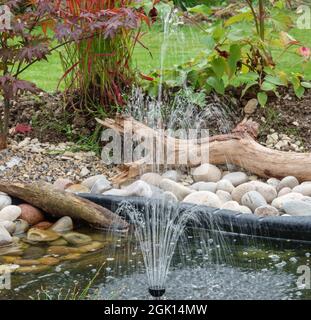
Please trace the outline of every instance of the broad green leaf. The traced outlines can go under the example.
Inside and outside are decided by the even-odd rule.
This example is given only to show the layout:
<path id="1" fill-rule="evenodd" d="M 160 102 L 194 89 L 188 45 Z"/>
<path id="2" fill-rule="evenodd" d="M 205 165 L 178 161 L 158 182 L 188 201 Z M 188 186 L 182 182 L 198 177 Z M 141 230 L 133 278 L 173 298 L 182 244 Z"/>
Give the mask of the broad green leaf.
<path id="1" fill-rule="evenodd" d="M 259 92 L 257 95 L 258 102 L 259 102 L 262 107 L 264 107 L 266 104 L 268 100 L 268 97 L 266 93 L 264 92 Z"/>
<path id="2" fill-rule="evenodd" d="M 301 82 L 301 86 L 305 87 L 303 88 L 311 89 L 311 83 L 309 82 Z"/>
<path id="3" fill-rule="evenodd" d="M 299 99 L 302 98 L 305 92 L 305 88 L 301 86 L 297 87 L 294 87 L 294 90 L 296 95 Z"/>
<path id="4" fill-rule="evenodd" d="M 212 13 L 212 12 L 211 8 L 203 4 L 199 5 L 198 5 L 191 8 L 187 8 L 187 11 L 192 13 L 196 13 L 204 15 L 211 15 Z"/>
<path id="5" fill-rule="evenodd" d="M 211 62 L 211 65 L 213 70 L 217 76 L 217 77 L 221 78 L 223 75 L 225 71 L 226 67 L 226 62 L 223 58 L 219 57 Z"/>
<path id="6" fill-rule="evenodd" d="M 276 85 L 275 85 L 272 83 L 265 81 L 264 81 L 261 86 L 261 89 L 265 91 L 275 91 L 276 89 Z"/>
<path id="7" fill-rule="evenodd" d="M 229 71 L 229 77 L 232 77 L 234 74 L 236 70 L 237 66 L 237 62 L 240 60 L 241 56 L 241 48 L 239 45 L 235 44 L 230 46 L 230 55 L 228 59 Z"/>
<path id="8" fill-rule="evenodd" d="M 225 90 L 223 80 L 215 77 L 209 77 L 206 82 L 208 85 L 214 89 L 215 89 L 216 92 L 220 94 L 224 94 Z"/>
<path id="9" fill-rule="evenodd" d="M 225 22 L 225 26 L 227 27 L 232 25 L 233 24 L 243 21 L 247 20 L 248 21 L 252 21 L 253 19 L 253 17 L 250 11 L 248 12 L 246 12 L 238 14 L 230 18 Z"/>
<path id="10" fill-rule="evenodd" d="M 283 82 L 285 81 L 282 81 L 280 77 L 276 76 L 267 75 L 265 78 L 265 82 L 266 81 L 275 85 L 280 86 L 286 85 L 287 84 Z"/>

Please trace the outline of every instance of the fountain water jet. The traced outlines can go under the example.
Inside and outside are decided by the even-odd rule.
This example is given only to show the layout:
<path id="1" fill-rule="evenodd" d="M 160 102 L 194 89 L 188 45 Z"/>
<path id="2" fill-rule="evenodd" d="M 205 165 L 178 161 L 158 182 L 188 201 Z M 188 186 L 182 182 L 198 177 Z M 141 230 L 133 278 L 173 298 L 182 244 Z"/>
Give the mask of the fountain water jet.
<path id="1" fill-rule="evenodd" d="M 149 292 L 154 298 L 159 298 L 165 294 L 165 284 L 172 258 L 178 241 L 185 231 L 187 223 L 190 222 L 199 224 L 199 220 L 195 211 L 191 209 L 183 210 L 174 202 L 162 200 L 152 200 L 145 203 L 142 208 L 137 208 L 129 203 L 123 203 L 119 209 L 122 212 L 126 211 L 135 227 L 135 236 L 139 242 L 143 257 L 147 275 L 149 288 Z"/>

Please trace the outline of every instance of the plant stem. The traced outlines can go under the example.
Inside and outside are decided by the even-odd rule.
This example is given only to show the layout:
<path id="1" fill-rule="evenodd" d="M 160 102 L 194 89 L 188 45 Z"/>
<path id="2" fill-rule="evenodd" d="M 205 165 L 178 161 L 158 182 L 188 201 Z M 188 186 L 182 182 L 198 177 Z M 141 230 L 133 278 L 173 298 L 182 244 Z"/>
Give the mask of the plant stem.
<path id="1" fill-rule="evenodd" d="M 260 34 L 261 40 L 264 41 L 265 39 L 265 15 L 264 0 L 259 0 L 259 16 Z"/>

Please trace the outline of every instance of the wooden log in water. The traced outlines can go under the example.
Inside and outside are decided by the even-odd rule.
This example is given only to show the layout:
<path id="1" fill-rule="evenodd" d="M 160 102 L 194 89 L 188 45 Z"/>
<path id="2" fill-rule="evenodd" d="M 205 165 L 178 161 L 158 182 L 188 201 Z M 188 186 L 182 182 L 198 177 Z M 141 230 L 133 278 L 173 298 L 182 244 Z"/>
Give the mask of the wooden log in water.
<path id="1" fill-rule="evenodd" d="M 58 217 L 69 216 L 74 219 L 84 221 L 95 227 L 111 229 L 122 231 L 126 231 L 128 228 L 128 223 L 109 210 L 90 201 L 68 192 L 58 190 L 52 185 L 45 182 L 38 182 L 30 184 L 14 183 L 0 183 L 0 191 L 9 194 L 10 196 L 18 198 L 36 207 L 53 216 Z"/>

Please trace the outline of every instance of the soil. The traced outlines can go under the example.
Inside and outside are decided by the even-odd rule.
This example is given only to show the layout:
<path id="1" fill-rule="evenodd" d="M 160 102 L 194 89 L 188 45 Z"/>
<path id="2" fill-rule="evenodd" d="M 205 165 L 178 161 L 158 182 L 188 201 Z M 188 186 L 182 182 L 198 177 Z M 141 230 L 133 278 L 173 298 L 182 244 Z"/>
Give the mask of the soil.
<path id="1" fill-rule="evenodd" d="M 10 118 L 10 127 L 13 128 L 18 124 L 29 124 L 32 128 L 32 132 L 23 134 L 17 133 L 10 135 L 18 142 L 28 136 L 32 138 L 37 138 L 42 142 L 57 143 L 69 141 L 77 142 L 83 137 L 91 137 L 94 133 L 96 129 L 96 122 L 93 115 L 87 114 L 83 114 L 80 110 L 69 106 L 64 100 L 64 96 L 60 93 L 49 94 L 45 93 L 40 96 L 36 97 L 25 95 L 12 108 Z M 268 135 L 272 132 L 282 133 L 293 136 L 302 142 L 304 147 L 304 151 L 311 151 L 311 90 L 306 91 L 305 95 L 302 99 L 298 99 L 292 90 L 285 88 L 280 93 L 280 99 L 273 95 L 269 99 L 269 103 L 265 108 L 257 107 L 256 111 L 250 117 L 261 125 L 258 140 L 264 144 Z M 208 97 L 207 104 L 209 108 L 214 107 L 221 108 L 226 105 L 229 107 L 221 111 L 227 113 L 224 119 L 216 112 L 212 111 L 209 120 L 209 128 L 212 134 L 224 133 L 234 128 L 245 116 L 243 109 L 248 100 L 256 96 L 256 92 L 245 97 L 240 102 L 238 92 L 230 92 L 226 98 L 214 96 Z"/>

